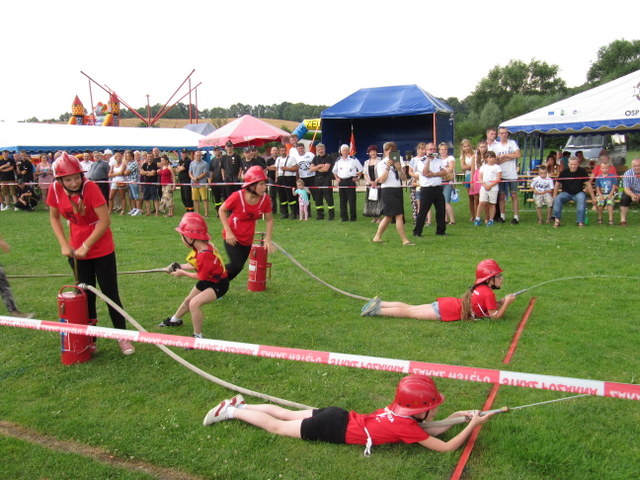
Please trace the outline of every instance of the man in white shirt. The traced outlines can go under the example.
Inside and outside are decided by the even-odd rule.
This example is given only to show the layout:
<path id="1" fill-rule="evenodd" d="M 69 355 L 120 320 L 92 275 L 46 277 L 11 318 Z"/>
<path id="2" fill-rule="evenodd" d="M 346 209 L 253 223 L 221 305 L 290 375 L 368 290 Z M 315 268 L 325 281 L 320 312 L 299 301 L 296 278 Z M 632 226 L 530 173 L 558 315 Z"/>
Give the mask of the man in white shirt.
<path id="1" fill-rule="evenodd" d="M 500 141 L 493 144 L 491 150 L 495 152 L 502 172 L 502 179 L 500 185 L 499 203 L 500 215 L 499 222 L 504 223 L 506 215 L 506 199 L 507 195 L 511 195 L 514 216 L 511 222 L 513 224 L 519 224 L 518 181 L 518 160 L 521 155 L 518 144 L 513 140 L 509 140 L 509 133 L 507 127 L 500 127 L 498 133 Z"/>
<path id="2" fill-rule="evenodd" d="M 417 237 L 421 237 L 428 211 L 432 205 L 436 208 L 436 235 L 446 236 L 445 207 L 445 200 L 443 192 L 442 177 L 451 171 L 449 164 L 445 159 L 439 157 L 434 153 L 430 153 L 427 157 L 423 157 L 415 163 L 417 171 L 419 175 L 418 179 L 420 186 L 420 208 L 413 231 L 413 235 Z"/>
<path id="3" fill-rule="evenodd" d="M 285 145 L 280 148 L 280 154 L 275 162 L 277 183 L 279 187 L 279 198 L 281 209 L 281 219 L 285 219 L 289 218 L 294 219 L 298 219 L 298 203 L 293 194 L 293 188 L 295 188 L 296 177 L 299 169 L 297 161 L 292 157 L 287 154 Z M 289 208 L 291 211 L 291 216 L 289 216 Z"/>

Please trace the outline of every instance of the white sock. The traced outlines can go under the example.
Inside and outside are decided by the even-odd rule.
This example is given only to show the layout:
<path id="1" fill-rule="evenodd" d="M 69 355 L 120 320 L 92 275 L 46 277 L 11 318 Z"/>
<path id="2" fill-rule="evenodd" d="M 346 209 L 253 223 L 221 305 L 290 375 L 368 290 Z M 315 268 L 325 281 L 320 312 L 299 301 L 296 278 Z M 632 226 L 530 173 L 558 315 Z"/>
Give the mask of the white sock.
<path id="1" fill-rule="evenodd" d="M 478 216 L 476 216 L 475 219 L 476 221 L 480 221 L 480 217 Z"/>
<path id="2" fill-rule="evenodd" d="M 514 219 L 519 220 L 519 215 L 514 215 Z"/>
<path id="3" fill-rule="evenodd" d="M 170 320 L 171 322 L 176 323 L 180 322 L 181 320 L 181 319 L 174 316 L 172 316 Z"/>
<path id="4" fill-rule="evenodd" d="M 226 414 L 228 419 L 233 419 L 234 417 L 234 412 L 236 408 L 237 407 L 231 406 L 230 406 L 226 408 Z"/>
<path id="5" fill-rule="evenodd" d="M 196 338 L 201 338 L 199 339 L 203 338 L 201 333 L 197 334 L 199 333 L 194 333 L 193 337 L 194 336 Z"/>
<path id="6" fill-rule="evenodd" d="M 506 218 L 506 214 L 503 213 L 500 215 L 503 220 Z"/>

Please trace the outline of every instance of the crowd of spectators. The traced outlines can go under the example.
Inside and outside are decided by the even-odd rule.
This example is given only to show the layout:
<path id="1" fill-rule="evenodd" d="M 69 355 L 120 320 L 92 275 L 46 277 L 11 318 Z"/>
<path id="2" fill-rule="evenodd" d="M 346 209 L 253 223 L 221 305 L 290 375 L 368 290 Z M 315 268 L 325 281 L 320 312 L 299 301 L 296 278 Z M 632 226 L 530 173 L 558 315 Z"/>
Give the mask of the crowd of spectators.
<path id="1" fill-rule="evenodd" d="M 147 151 L 113 151 L 75 152 L 88 179 L 96 182 L 108 203 L 110 213 L 135 216 L 174 216 L 174 191 L 179 188 L 181 201 L 186 211 L 194 211 L 208 218 L 210 204 L 217 212 L 225 199 L 240 188 L 245 172 L 254 165 L 265 169 L 274 213 L 281 219 L 299 219 L 299 195 L 295 195 L 296 188 L 309 193 L 302 196 L 309 218 L 334 220 L 336 216 L 334 197 L 336 188 L 340 218 L 343 222 L 356 221 L 359 211 L 377 224 L 387 217 L 397 226 L 397 214 L 385 215 L 381 176 L 391 182 L 382 166 L 389 152 L 378 153 L 378 145 L 369 145 L 364 165 L 350 153 L 350 145 L 343 145 L 332 155 L 321 142 L 310 149 L 293 134 L 288 143 L 268 147 L 263 158 L 255 145 L 238 149 L 231 143 L 204 151 L 161 152 L 158 147 Z M 479 226 L 506 222 L 507 208 L 512 211 L 511 224 L 520 224 L 520 198 L 534 202 L 538 222 L 560 227 L 564 207 L 569 201 L 576 206 L 576 225 L 585 226 L 587 203 L 597 212 L 598 223 L 603 223 L 606 210 L 609 224 L 614 224 L 614 206 L 620 202 L 620 225 L 626 225 L 629 206 L 640 201 L 640 158 L 625 172 L 618 172 L 605 151 L 595 164 L 589 164 L 579 152 L 573 157 L 567 152 L 550 152 L 544 164 L 523 176 L 518 167 L 521 154 L 517 142 L 511 139 L 506 128 L 486 130 L 486 138 L 474 146 L 468 139 L 461 140 L 458 161 L 451 154 L 451 145 L 420 142 L 416 145 L 414 158 L 405 160 L 400 155 L 391 168 L 402 188 L 407 189 L 411 199 L 414 236 L 422 236 L 423 228 L 431 225 L 431 206 L 435 211 L 436 235 L 446 235 L 446 225 L 456 225 L 453 203 L 458 200 L 460 187 L 466 187 L 470 221 Z M 24 151 L 14 153 L 4 150 L 0 159 L 0 210 L 34 210 L 45 196 L 53 179 L 52 164 L 58 154 L 43 154 L 34 159 Z M 364 186 L 366 190 L 363 205 L 358 205 L 356 191 Z"/>

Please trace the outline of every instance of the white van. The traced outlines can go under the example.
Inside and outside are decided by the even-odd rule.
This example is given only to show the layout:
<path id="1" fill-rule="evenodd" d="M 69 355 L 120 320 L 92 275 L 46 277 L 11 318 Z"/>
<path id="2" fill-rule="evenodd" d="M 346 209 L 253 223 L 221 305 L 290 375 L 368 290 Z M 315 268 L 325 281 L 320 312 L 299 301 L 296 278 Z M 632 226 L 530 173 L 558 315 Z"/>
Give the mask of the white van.
<path id="1" fill-rule="evenodd" d="M 576 151 L 581 151 L 587 161 L 597 161 L 601 151 L 606 150 L 609 155 L 613 165 L 617 167 L 625 165 L 627 151 L 626 142 L 626 138 L 624 134 L 590 134 L 586 135 L 571 135 L 568 140 L 563 151 L 568 151 L 574 156 Z"/>

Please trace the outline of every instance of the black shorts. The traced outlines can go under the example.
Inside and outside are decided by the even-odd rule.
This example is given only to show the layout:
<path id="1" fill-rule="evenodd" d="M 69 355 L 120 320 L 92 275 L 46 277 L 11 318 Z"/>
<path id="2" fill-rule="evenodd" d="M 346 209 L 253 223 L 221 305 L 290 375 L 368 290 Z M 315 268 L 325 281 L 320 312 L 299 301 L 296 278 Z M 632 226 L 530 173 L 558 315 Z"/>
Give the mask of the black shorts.
<path id="1" fill-rule="evenodd" d="M 209 288 L 213 289 L 218 299 L 222 297 L 229 289 L 229 281 L 226 277 L 218 282 L 213 282 L 202 280 L 198 281 L 194 287 L 200 291 L 203 291 Z"/>
<path id="2" fill-rule="evenodd" d="M 325 407 L 327 408 L 314 409 L 311 417 L 304 419 L 301 424 L 300 430 L 301 438 L 305 440 L 314 441 L 318 440 L 338 444 L 345 444 L 346 431 L 348 422 L 349 412 L 339 407 Z"/>
<path id="3" fill-rule="evenodd" d="M 628 196 L 625 192 L 622 192 L 621 198 L 620 201 L 620 205 L 624 207 L 628 207 L 633 203 L 632 201 L 632 197 Z"/>

